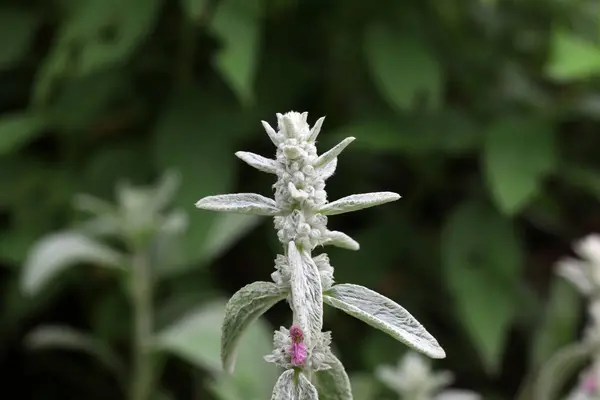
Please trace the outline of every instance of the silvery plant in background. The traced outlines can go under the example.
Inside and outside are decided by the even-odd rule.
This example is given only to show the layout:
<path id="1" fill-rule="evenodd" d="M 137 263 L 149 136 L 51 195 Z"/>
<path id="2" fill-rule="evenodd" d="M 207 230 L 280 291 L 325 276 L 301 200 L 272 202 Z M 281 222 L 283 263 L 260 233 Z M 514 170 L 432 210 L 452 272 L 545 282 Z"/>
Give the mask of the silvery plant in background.
<path id="1" fill-rule="evenodd" d="M 319 246 L 333 245 L 351 250 L 359 250 L 359 244 L 345 233 L 327 229 L 328 216 L 350 212 L 394 201 L 401 197 L 396 193 L 384 192 L 351 195 L 329 203 L 324 182 L 333 175 L 336 169 L 338 155 L 355 139 L 351 136 L 321 155 L 317 154 L 316 143 L 324 118 L 320 118 L 311 129 L 307 121 L 307 113 L 291 112 L 277 115 L 277 131 L 264 121 L 262 123 L 270 139 L 277 149 L 275 160 L 247 152 L 237 152 L 236 156 L 254 168 L 276 176 L 274 200 L 255 193 L 223 194 L 202 198 L 195 204 L 199 209 L 260 215 L 274 217 L 274 225 L 283 248 L 282 253 L 275 258 L 275 271 L 271 274 L 272 282 L 260 281 L 249 284 L 234 294 L 228 303 L 222 327 L 221 352 L 223 367 L 231 373 L 234 369 L 236 348 L 242 334 L 249 325 L 279 301 L 286 299 L 294 316 L 290 328 L 282 327 L 274 333 L 274 350 L 264 358 L 284 369 L 274 387 L 271 400 L 353 399 L 348 377 L 342 364 L 330 349 L 331 332 L 323 332 L 323 303 L 342 310 L 432 358 L 445 358 L 445 353 L 438 343 L 409 312 L 391 300 L 365 287 L 353 284 L 334 284 L 334 270 L 326 253 L 314 255 L 313 251 Z"/>
<path id="2" fill-rule="evenodd" d="M 600 399 L 599 385 L 600 381 L 600 235 L 592 234 L 577 242 L 574 246 L 574 250 L 579 258 L 567 258 L 560 260 L 557 266 L 557 274 L 570 282 L 586 300 L 588 317 L 582 340 L 566 347 L 557 352 L 540 372 L 535 395 L 536 399 L 545 400 L 560 398 L 561 388 L 573 370 L 582 367 L 576 386 L 566 395 L 565 400 L 585 400 Z"/>
<path id="3" fill-rule="evenodd" d="M 375 373 L 376 378 L 380 381 L 387 387 L 398 394 L 400 400 L 480 400 L 483 398 L 478 394 L 469 390 L 449 389 L 446 387 L 451 384 L 453 380 L 453 374 L 448 371 L 433 371 L 430 362 L 419 354 L 411 351 L 400 359 L 396 367 L 386 366 L 378 367 Z"/>

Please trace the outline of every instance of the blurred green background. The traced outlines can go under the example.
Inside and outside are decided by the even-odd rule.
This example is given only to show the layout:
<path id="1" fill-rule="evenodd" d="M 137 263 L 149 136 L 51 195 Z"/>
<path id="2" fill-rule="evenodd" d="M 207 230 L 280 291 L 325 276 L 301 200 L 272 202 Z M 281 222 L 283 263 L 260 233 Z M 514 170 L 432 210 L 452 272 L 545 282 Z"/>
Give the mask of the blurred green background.
<path id="1" fill-rule="evenodd" d="M 183 260 L 161 268 L 155 287 L 156 330 L 161 336 L 160 384 L 167 399 L 253 400 L 247 390 L 266 400 L 276 374 L 260 357 L 270 351 L 271 330 L 291 322 L 286 304 L 278 304 L 252 332 L 246 363 L 235 383 L 221 376 L 218 361 L 218 326 L 224 301 L 244 284 L 269 278 L 279 247 L 271 221 L 220 217 L 194 208 L 194 202 L 205 195 L 243 191 L 271 194 L 272 177 L 249 168 L 233 155 L 239 149 L 270 156 L 275 152 L 259 121 L 276 124 L 275 112 L 308 111 L 310 124 L 326 114 L 318 148 L 323 152 L 347 135 L 358 138 L 339 159 L 338 172 L 328 182 L 329 199 L 360 192 L 391 190 L 403 195 L 400 202 L 331 219 L 330 226 L 348 233 L 362 244 L 359 253 L 328 248 L 337 281 L 366 285 L 403 305 L 439 340 L 449 356 L 434 366 L 455 371 L 457 386 L 476 390 L 491 399 L 513 399 L 527 387 L 530 378 L 554 350 L 576 338 L 583 320 L 580 301 L 568 286 L 553 277 L 553 263 L 570 252 L 571 241 L 600 228 L 600 80 L 600 3 L 590 0 L 373 0 L 369 1 L 263 0 L 1 0 L 0 11 L 0 381 L 5 399 L 124 399 L 120 378 L 127 381 L 131 346 L 131 308 L 120 277 L 83 256 L 77 267 L 42 271 L 35 294 L 22 289 L 23 266 L 45 236 L 74 229 L 82 215 L 73 209 L 74 195 L 84 192 L 114 203 L 117 184 L 151 185 L 167 171 L 177 171 L 182 180 L 173 204 L 188 215 L 188 230 L 178 241 Z M 395 363 L 407 348 L 349 316 L 326 309 L 325 328 L 333 332 L 335 347 L 355 382 L 356 400 L 393 399 L 371 376 L 377 365 Z M 112 374 L 109 367 L 122 363 L 123 374 Z"/>

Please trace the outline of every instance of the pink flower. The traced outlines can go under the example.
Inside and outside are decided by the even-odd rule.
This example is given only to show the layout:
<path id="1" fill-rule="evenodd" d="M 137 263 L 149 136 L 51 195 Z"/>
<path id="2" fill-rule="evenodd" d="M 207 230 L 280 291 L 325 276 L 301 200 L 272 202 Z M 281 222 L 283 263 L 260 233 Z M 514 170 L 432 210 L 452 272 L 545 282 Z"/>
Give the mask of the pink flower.
<path id="1" fill-rule="evenodd" d="M 593 370 L 590 370 L 586 375 L 582 382 L 581 387 L 584 392 L 588 394 L 594 394 L 598 391 L 598 386 L 595 375 Z"/>
<path id="2" fill-rule="evenodd" d="M 293 342 L 298 343 L 302 341 L 304 336 L 302 330 L 297 324 L 291 326 L 289 331 Z"/>
<path id="3" fill-rule="evenodd" d="M 304 366 L 307 356 L 306 344 L 302 342 L 304 337 L 302 329 L 297 325 L 295 324 L 290 327 L 289 333 L 292 340 L 292 343 L 289 349 L 290 361 L 293 366 Z"/>
<path id="4" fill-rule="evenodd" d="M 306 345 L 302 342 L 293 342 L 290 348 L 291 365 L 296 366 L 303 366 L 306 360 L 307 354 L 306 349 Z"/>

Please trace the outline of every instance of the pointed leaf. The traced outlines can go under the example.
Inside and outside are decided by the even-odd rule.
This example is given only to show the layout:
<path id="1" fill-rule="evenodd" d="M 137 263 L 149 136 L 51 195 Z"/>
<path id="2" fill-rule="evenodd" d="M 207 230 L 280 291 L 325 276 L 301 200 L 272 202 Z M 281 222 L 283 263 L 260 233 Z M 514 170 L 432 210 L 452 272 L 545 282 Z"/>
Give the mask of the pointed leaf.
<path id="1" fill-rule="evenodd" d="M 100 266 L 120 268 L 124 260 L 122 255 L 114 250 L 82 234 L 71 232 L 66 232 L 49 235 L 38 242 L 30 252 L 23 268 L 23 273 L 21 279 L 22 288 L 27 294 L 32 295 L 36 293 L 54 277 L 68 268 L 81 263 L 94 264 Z"/>
<path id="2" fill-rule="evenodd" d="M 445 353 L 434 337 L 406 310 L 390 299 L 378 293 L 364 287 L 352 284 L 338 284 L 325 292 L 323 297 L 324 302 L 347 313 L 380 330 L 411 347 L 433 358 L 445 358 Z"/>
<path id="3" fill-rule="evenodd" d="M 277 215 L 280 211 L 274 200 L 258 194 L 250 193 L 242 193 L 238 194 L 229 194 L 210 196 L 201 199 L 195 204 L 197 208 L 214 211 L 231 212 L 269 216 Z"/>
<path id="4" fill-rule="evenodd" d="M 319 400 L 352 400 L 353 398 L 352 391 L 349 378 L 340 360 L 332 354 L 327 361 L 331 368 L 326 370 L 319 371 L 315 373 L 315 383 L 319 393 Z"/>
<path id="5" fill-rule="evenodd" d="M 323 124 L 325 117 L 320 117 L 315 123 L 312 129 L 311 129 L 309 137 L 306 139 L 309 141 L 314 142 L 317 138 L 319 134 Z"/>
<path id="6" fill-rule="evenodd" d="M 126 370 L 122 362 L 112 351 L 108 346 L 85 333 L 79 331 L 68 326 L 48 325 L 46 326 L 41 326 L 28 333 L 24 340 L 27 347 L 32 350 L 57 349 L 71 350 L 83 352 L 93 356 L 122 378 Z"/>
<path id="7" fill-rule="evenodd" d="M 485 137 L 484 143 L 483 160 L 487 183 L 500 209 L 508 215 L 512 215 L 522 210 L 539 190 L 542 178 L 553 170 L 556 165 L 556 146 L 555 133 L 551 126 L 539 121 L 514 118 L 504 118 L 491 126 Z"/>
<path id="8" fill-rule="evenodd" d="M 221 349 L 221 359 L 224 369 L 232 374 L 235 366 L 236 351 L 240 339 L 245 330 L 253 322 L 279 301 L 285 298 L 287 294 L 271 282 L 255 282 L 244 287 L 234 294 L 228 302 L 225 311 L 225 318 L 222 326 Z"/>
<path id="9" fill-rule="evenodd" d="M 335 215 L 360 210 L 366 208 L 372 207 L 394 201 L 398 200 L 401 197 L 397 194 L 392 192 L 376 192 L 372 193 L 351 195 L 326 204 L 318 211 L 325 215 Z"/>
<path id="10" fill-rule="evenodd" d="M 269 159 L 256 154 L 249 152 L 239 151 L 234 154 L 249 165 L 263 172 L 274 174 L 276 174 L 280 171 L 282 171 L 279 163 L 275 160 Z"/>
<path id="11" fill-rule="evenodd" d="M 314 164 L 314 168 L 321 168 L 333 161 L 333 159 L 337 158 L 344 149 L 351 143 L 356 139 L 353 137 L 348 137 L 343 140 L 331 149 L 325 153 L 324 153 L 318 157 Z"/>
<path id="12" fill-rule="evenodd" d="M 342 248 L 357 251 L 360 247 L 359 243 L 357 242 L 349 236 L 342 232 L 336 231 L 329 231 L 327 235 L 327 239 L 321 244 L 326 245 L 333 245 Z"/>
<path id="13" fill-rule="evenodd" d="M 301 254 L 294 241 L 290 241 L 288 248 L 288 254 L 289 265 L 291 269 L 291 283 L 292 305 L 297 322 L 303 330 L 309 350 L 312 345 L 312 339 L 321 332 L 323 321 L 323 301 L 320 275 L 317 267 L 311 257 L 303 251 Z"/>
<path id="14" fill-rule="evenodd" d="M 594 346 L 586 343 L 576 343 L 568 346 L 557 352 L 542 368 L 535 383 L 534 392 L 534 400 L 548 400 L 559 399 L 564 385 L 592 356 L 594 351 Z"/>
<path id="15" fill-rule="evenodd" d="M 270 139 L 275 146 L 278 146 L 282 139 L 281 135 L 276 131 L 265 121 L 261 121 L 261 123 L 267 134 Z"/>

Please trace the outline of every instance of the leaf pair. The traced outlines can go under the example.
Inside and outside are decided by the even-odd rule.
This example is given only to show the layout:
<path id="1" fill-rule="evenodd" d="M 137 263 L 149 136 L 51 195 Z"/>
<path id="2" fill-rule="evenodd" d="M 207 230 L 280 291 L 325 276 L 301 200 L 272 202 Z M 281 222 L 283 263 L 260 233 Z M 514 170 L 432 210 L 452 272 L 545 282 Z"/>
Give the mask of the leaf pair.
<path id="1" fill-rule="evenodd" d="M 288 249 L 288 257 L 292 271 L 291 286 L 292 303 L 298 323 L 305 333 L 306 341 L 310 347 L 312 338 L 322 331 L 322 303 L 324 302 L 349 314 L 386 333 L 413 348 L 433 358 L 445 358 L 445 353 L 434 337 L 406 310 L 385 296 L 359 285 L 349 284 L 337 284 L 322 294 L 318 271 L 312 259 L 305 253 L 299 251 L 294 242 L 290 242 Z M 243 332 L 251 323 L 275 304 L 289 294 L 272 282 L 253 282 L 235 293 L 228 303 L 222 330 L 221 355 L 224 368 L 229 372 L 233 372 L 236 347 Z"/>

